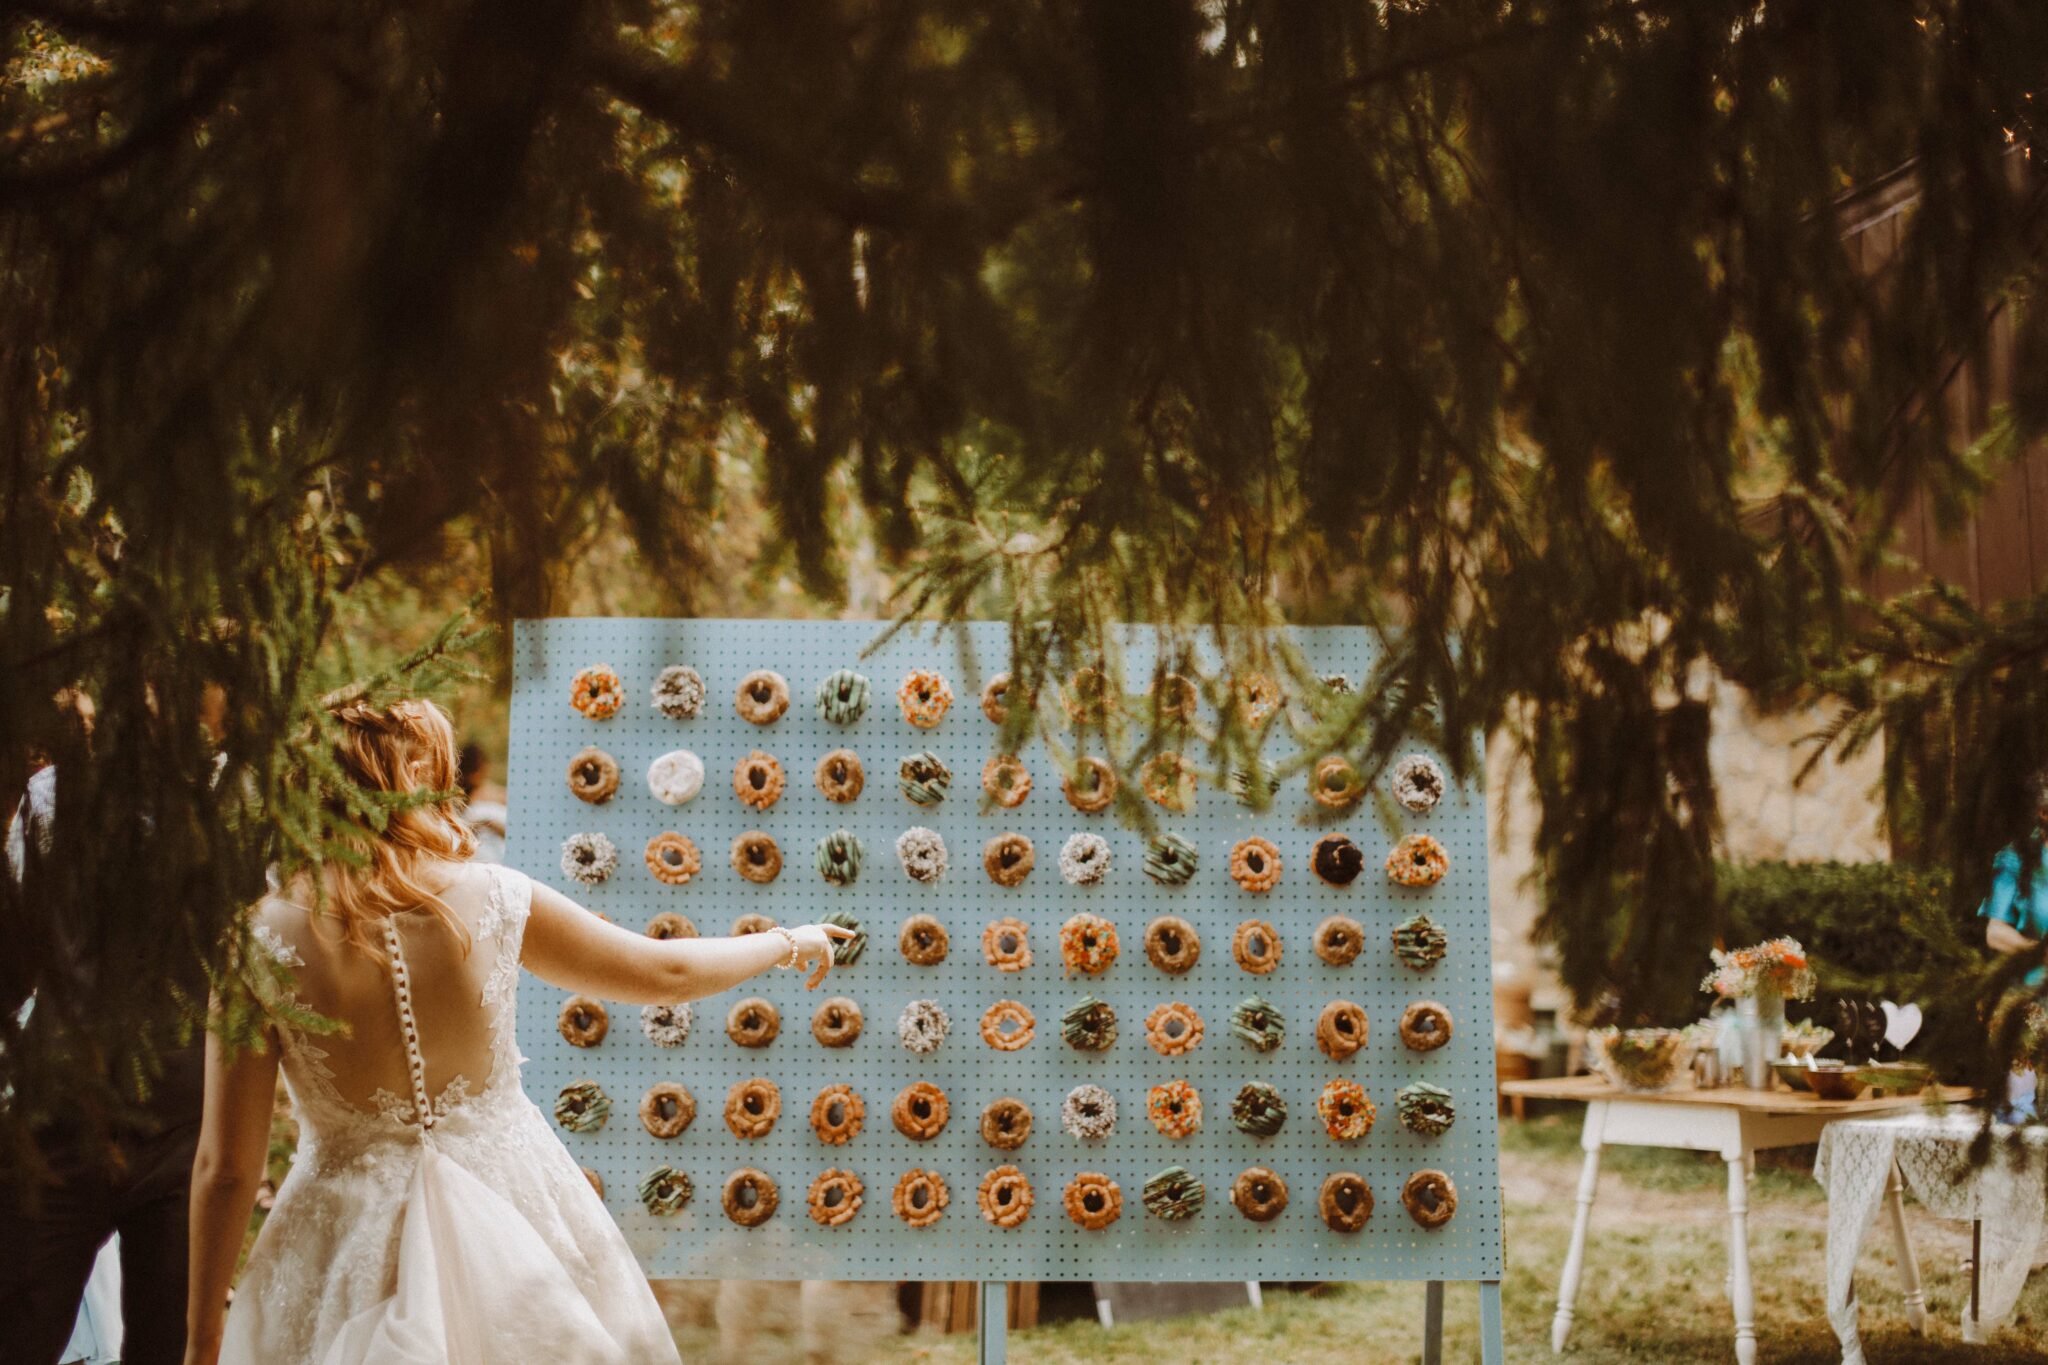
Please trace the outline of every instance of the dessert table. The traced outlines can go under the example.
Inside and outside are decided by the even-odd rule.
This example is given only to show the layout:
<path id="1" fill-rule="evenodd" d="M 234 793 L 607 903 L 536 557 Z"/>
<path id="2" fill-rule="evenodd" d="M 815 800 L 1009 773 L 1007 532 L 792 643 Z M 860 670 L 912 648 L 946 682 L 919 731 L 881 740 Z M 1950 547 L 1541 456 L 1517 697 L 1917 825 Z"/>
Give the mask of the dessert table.
<path id="1" fill-rule="evenodd" d="M 1929 1104 L 1928 1094 L 1835 1101 L 1791 1090 L 1760 1091 L 1737 1086 L 1710 1089 L 1678 1088 L 1661 1092 L 1625 1092 L 1598 1075 L 1510 1082 L 1500 1086 L 1503 1096 L 1581 1103 L 1587 1106 L 1581 1140 L 1584 1155 L 1572 1236 L 1560 1280 L 1552 1334 L 1553 1351 L 1563 1351 L 1573 1322 L 1603 1148 L 1614 1145 L 1717 1152 L 1728 1166 L 1729 1287 L 1734 1319 L 1734 1352 L 1739 1365 L 1753 1365 L 1757 1352 L 1754 1302 L 1747 1229 L 1747 1189 L 1756 1151 L 1815 1143 L 1837 1121 L 1914 1113 Z M 1901 1247 L 1902 1278 L 1909 1305 L 1922 1302 L 1917 1272 L 1905 1240 L 1903 1216 L 1895 1186 L 1890 1190 L 1893 1232 Z M 1968 1089 L 1947 1088 L 1940 1092 L 1946 1102 L 1969 1099 Z"/>
<path id="2" fill-rule="evenodd" d="M 1906 1242 L 1899 1202 L 1903 1185 L 1937 1216 L 1972 1223 L 1971 1293 L 1961 1312 L 1964 1341 L 1981 1342 L 1986 1325 L 1995 1326 L 2013 1310 L 2048 1222 L 2048 1128 L 1994 1125 L 1988 1162 L 1973 1166 L 1969 1149 L 1984 1127 L 1982 1114 L 1961 1112 L 1945 1114 L 1913 1113 L 1831 1125 L 1821 1139 L 1814 1175 L 1828 1193 L 1827 1300 L 1830 1321 L 1842 1346 L 1844 1365 L 1863 1365 L 1853 1276 L 1859 1251 L 1881 1203 L 1887 1208 L 1899 1246 L 1909 1319 L 1916 1331 L 1924 1330 L 1924 1304 L 1918 1296 L 1913 1254 Z"/>

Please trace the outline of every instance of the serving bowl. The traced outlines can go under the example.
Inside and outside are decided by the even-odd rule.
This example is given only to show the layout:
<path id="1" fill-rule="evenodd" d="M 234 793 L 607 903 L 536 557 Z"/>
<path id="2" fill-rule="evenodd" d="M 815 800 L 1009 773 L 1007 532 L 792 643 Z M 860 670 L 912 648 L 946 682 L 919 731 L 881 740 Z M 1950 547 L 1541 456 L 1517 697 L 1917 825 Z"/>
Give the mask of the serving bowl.
<path id="1" fill-rule="evenodd" d="M 1611 1027 L 1592 1031 L 1587 1035 L 1596 1069 L 1617 1088 L 1638 1093 L 1656 1092 L 1668 1089 L 1689 1064 L 1690 1049 L 1681 1031 L 1662 1028 L 1615 1029 Z"/>

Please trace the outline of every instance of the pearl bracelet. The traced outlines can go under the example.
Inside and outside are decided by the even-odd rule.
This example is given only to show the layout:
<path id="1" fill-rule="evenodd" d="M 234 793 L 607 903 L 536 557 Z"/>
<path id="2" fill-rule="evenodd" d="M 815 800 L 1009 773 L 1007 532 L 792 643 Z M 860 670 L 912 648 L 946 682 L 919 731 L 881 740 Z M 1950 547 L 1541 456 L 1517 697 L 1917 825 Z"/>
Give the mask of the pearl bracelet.
<path id="1" fill-rule="evenodd" d="M 786 928 L 776 926 L 768 931 L 781 935 L 788 946 L 788 958 L 774 965 L 782 969 L 792 969 L 798 965 L 799 955 L 799 948 L 793 934 Z"/>

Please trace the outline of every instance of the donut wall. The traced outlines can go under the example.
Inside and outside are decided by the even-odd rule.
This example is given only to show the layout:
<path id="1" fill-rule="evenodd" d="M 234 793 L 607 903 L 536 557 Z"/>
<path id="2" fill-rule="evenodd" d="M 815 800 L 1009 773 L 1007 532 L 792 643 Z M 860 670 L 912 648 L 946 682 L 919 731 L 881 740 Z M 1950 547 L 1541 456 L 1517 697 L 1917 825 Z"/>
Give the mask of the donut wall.
<path id="1" fill-rule="evenodd" d="M 863 933 L 857 956 L 814 992 L 782 970 L 681 1011 L 580 999 L 527 974 L 518 1001 L 525 1088 L 590 1174 L 650 1275 L 774 1279 L 1498 1279 L 1502 1271 L 1483 786 L 1450 786 L 1441 757 L 1419 747 L 1371 790 L 1348 790 L 1342 768 L 1287 779 L 1264 814 L 1166 757 L 1142 772 L 1156 835 L 1125 825 L 1086 775 L 1071 783 L 1039 739 L 1004 763 L 982 693 L 1008 659 L 1004 624 L 903 632 L 863 659 L 884 628 L 873 622 L 563 619 L 519 622 L 514 640 L 509 861 L 627 929 L 709 935 L 837 917 Z M 1368 677 L 1377 646 L 1363 629 L 1313 628 L 1289 636 L 1318 674 Z M 1149 686 L 1151 634 L 1132 627 L 1123 667 L 1132 687 Z M 1289 700 L 1270 680 L 1248 680 L 1237 699 L 1254 717 Z M 1086 676 L 1040 704 L 1058 716 L 1096 704 Z M 1270 726 L 1268 759 L 1295 752 L 1285 709 Z M 1196 722 L 1214 726 L 1213 700 L 1189 692 Z"/>

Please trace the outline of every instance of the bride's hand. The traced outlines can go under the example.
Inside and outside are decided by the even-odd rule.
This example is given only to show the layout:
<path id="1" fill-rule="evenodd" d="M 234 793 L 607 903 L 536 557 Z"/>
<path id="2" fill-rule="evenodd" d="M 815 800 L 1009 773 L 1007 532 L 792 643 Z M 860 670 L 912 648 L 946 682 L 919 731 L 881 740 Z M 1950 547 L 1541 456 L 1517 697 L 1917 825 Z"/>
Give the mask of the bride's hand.
<path id="1" fill-rule="evenodd" d="M 792 929 L 790 933 L 796 945 L 796 968 L 801 971 L 807 968 L 812 970 L 805 983 L 807 989 L 815 989 L 826 979 L 833 964 L 836 942 L 855 938 L 853 930 L 835 925 L 811 924 Z"/>

